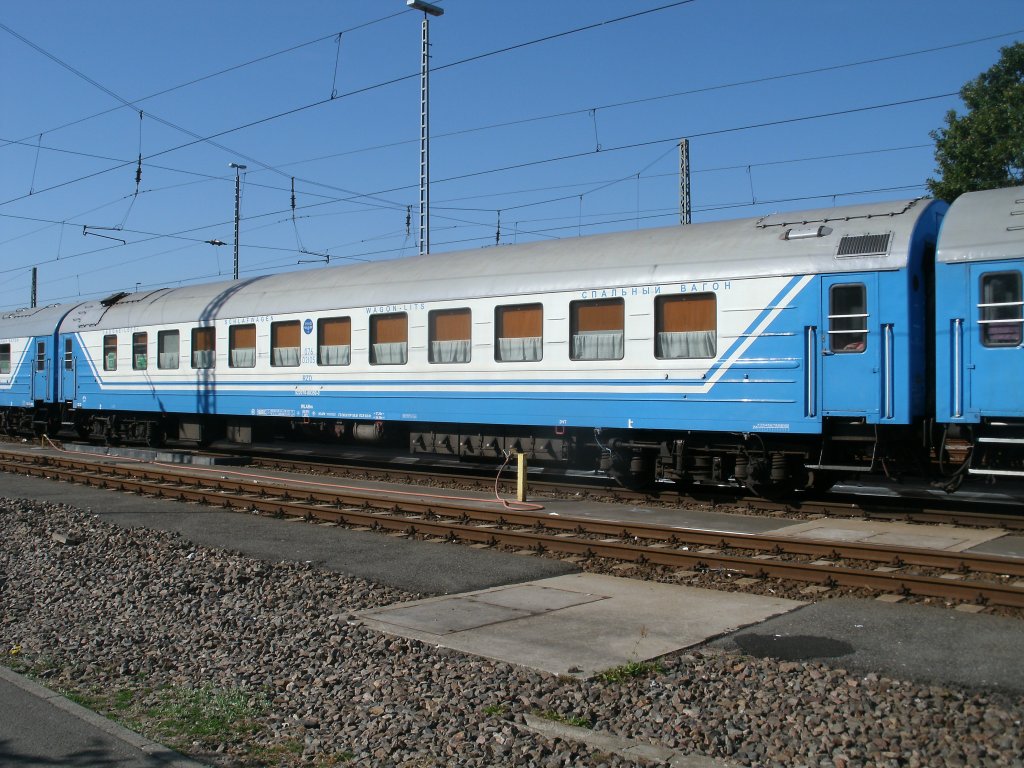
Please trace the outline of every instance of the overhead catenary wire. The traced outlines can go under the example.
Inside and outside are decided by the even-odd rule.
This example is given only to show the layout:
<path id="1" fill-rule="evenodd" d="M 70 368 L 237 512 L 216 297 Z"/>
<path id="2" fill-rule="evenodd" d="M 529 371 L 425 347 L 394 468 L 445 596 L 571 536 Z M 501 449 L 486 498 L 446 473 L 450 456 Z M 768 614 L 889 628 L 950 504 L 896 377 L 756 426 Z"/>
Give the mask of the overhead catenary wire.
<path id="1" fill-rule="evenodd" d="M 550 113 L 432 134 L 432 141 L 475 133 L 561 118 L 588 114 L 600 110 L 610 110 L 693 95 L 847 69 L 933 53 L 938 53 L 961 47 L 973 45 L 1022 34 L 1024 29 L 907 52 L 808 69 L 716 84 L 600 105 Z M 347 151 L 282 163 L 279 167 L 286 167 L 387 149 L 418 142 L 418 139 L 410 139 L 358 148 Z"/>
<path id="2" fill-rule="evenodd" d="M 823 192 L 818 194 L 766 199 L 759 202 L 769 205 L 908 191 L 922 189 L 922 184 L 912 184 L 854 190 Z M 559 237 L 554 233 L 573 231 L 579 233 L 585 228 L 632 222 L 635 218 L 634 212 L 623 212 L 615 218 L 607 218 L 597 221 L 585 222 L 581 219 L 559 226 L 517 231 L 537 237 Z M 197 238 L 187 238 L 181 235 L 160 234 L 131 244 L 136 244 L 164 238 L 188 240 L 188 244 L 179 248 L 139 257 L 132 262 L 158 257 L 167 253 L 203 244 L 207 241 Z M 401 253 L 402 247 L 397 247 L 334 256 L 345 260 L 365 262 L 373 261 L 377 257 Z M 199 282 L 222 276 L 223 271 L 149 284 L 147 288 L 162 287 Z M 442 241 L 439 245 L 464 245 L 468 243 L 488 243 L 494 236 L 483 234 L 479 236 Z M 751 206 L 748 201 L 709 206 L 699 206 L 696 210 L 703 212 L 730 210 Z M 673 208 L 639 217 L 645 220 L 673 218 L 679 213 Z M 277 251 L 283 253 L 294 252 L 294 248 L 252 245 L 253 250 Z M 95 249 L 87 253 L 71 254 L 64 259 L 87 255 L 122 247 L 118 244 Z M 242 270 L 243 274 L 260 274 L 266 271 L 256 265 Z M 75 294 L 55 297 L 51 300 L 62 301 L 79 296 L 80 292 Z M 293 265 L 294 261 L 281 260 L 272 269 Z M 26 267 L 0 270 L 0 274 L 25 271 Z M 486 222 L 467 222 L 472 226 L 487 227 Z M 65 277 L 47 281 L 46 284 L 53 284 L 70 278 Z M 21 293 L 21 289 L 11 289 L 0 294 Z M 103 290 L 86 295 L 104 295 L 110 291 Z M 327 250 L 333 250 L 348 244 L 331 245 Z M 57 259 L 40 262 L 45 265 Z M 401 232 L 394 232 L 394 236 L 401 237 Z"/>
<path id="3" fill-rule="evenodd" d="M 154 118 L 167 125 L 194 137 L 193 141 L 151 154 L 152 158 L 204 142 L 286 177 L 287 173 L 257 159 L 218 144 L 213 140 L 229 134 L 254 127 L 317 107 L 339 99 L 352 96 L 418 77 L 418 72 L 340 94 L 332 93 L 328 98 L 290 109 L 203 137 L 161 118 Z M 643 16 L 689 4 L 697 0 L 678 0 L 672 3 L 583 26 L 476 55 L 436 67 L 434 71 L 446 69 L 565 37 L 571 35 L 630 20 Z M 126 106 L 137 108 L 135 104 L 122 97 L 0 22 L 0 28 Z M 118 166 L 49 187 L 44 192 L 79 182 L 116 169 Z M 24 198 L 22 196 L 5 201 L 0 201 L 0 207 Z M 347 190 L 349 194 L 358 194 Z"/>
<path id="4" fill-rule="evenodd" d="M 403 10 L 354 26 L 341 31 L 322 36 L 230 66 L 144 96 L 133 99 L 133 103 L 141 103 L 197 84 L 316 44 L 337 37 L 345 33 L 351 33 L 403 15 L 409 11 Z M 111 113 L 120 109 L 125 105 L 120 105 L 88 115 L 46 130 L 42 133 L 53 133 Z M 0 28 L 10 31 L 6 26 L 0 25 Z"/>
<path id="5" fill-rule="evenodd" d="M 620 179 L 614 179 L 616 180 L 612 180 L 608 183 L 612 184 L 617 183 L 622 180 Z M 600 143 L 601 142 L 597 141 L 596 142 L 597 137 L 596 130 L 595 131 L 595 142 L 599 147 Z M 595 190 L 588 190 L 583 194 L 593 194 L 591 193 Z M 528 205 L 540 205 L 541 203 L 539 202 L 537 203 L 532 203 Z M 293 213 L 293 227 L 295 226 L 294 223 L 295 219 L 294 218 L 294 210 Z M 633 177 L 632 173 L 630 175 L 625 178 L 633 178 Z M 493 219 L 491 219 L 491 226 L 493 226 Z M 753 164 L 755 168 L 759 164 Z M 505 209 L 505 206 L 503 204 L 502 209 Z M 747 166 L 746 165 L 742 166 L 742 167 L 746 168 Z M 132 203 L 134 203 L 134 198 L 133 196 Z M 595 130 L 596 128 L 596 119 L 595 121 Z M 137 189 L 136 195 L 138 194 L 138 190 Z M 338 200 L 338 202 L 343 202 L 340 200 Z M 132 210 L 131 209 L 129 205 L 129 210 Z M 332 87 L 332 93 L 334 89 Z M 146 165 L 149 165 L 148 161 Z M 323 196 L 326 198 L 329 196 Z M 573 196 L 576 197 L 575 193 Z M 38 153 L 37 155 L 37 160 L 38 158 Z M 489 209 L 492 210 L 496 210 L 494 209 Z M 336 64 L 337 66 L 337 62 L 336 60 Z M 673 137 L 674 141 L 675 137 Z M 435 70 L 436 72 L 436 67 Z"/>
<path id="6" fill-rule="evenodd" d="M 708 90 L 729 87 L 733 87 L 737 85 L 750 83 L 763 82 L 775 79 L 779 79 L 817 72 L 829 71 L 837 69 L 855 66 L 859 66 L 866 63 L 872 63 L 890 60 L 927 53 L 944 50 L 955 47 L 974 44 L 1011 35 L 1018 34 L 1018 31 L 980 38 L 968 41 L 964 41 L 944 46 L 939 46 L 912 52 L 898 54 L 882 57 L 843 64 L 833 65 L 812 70 L 806 70 L 795 73 L 789 73 L 764 77 L 738 83 L 722 84 L 715 86 L 709 86 L 705 89 L 695 89 L 688 91 L 652 97 L 649 98 L 666 98 L 700 92 L 703 90 Z M 483 56 L 503 53 L 521 47 L 545 41 L 577 32 L 591 29 L 604 24 L 620 21 L 632 18 L 639 15 L 677 6 L 686 3 L 674 3 L 668 6 L 663 6 L 643 12 L 639 14 L 632 14 L 595 25 L 590 25 L 561 33 L 553 36 L 549 36 L 507 48 L 502 49 L 478 56 L 460 60 L 440 67 L 436 67 L 434 71 L 470 61 L 477 60 Z M 87 175 L 79 179 L 73 180 L 51 187 L 46 190 L 59 188 L 68 184 L 87 179 L 92 178 L 108 171 L 101 171 Z M 637 99 L 622 103 L 606 105 L 600 107 L 605 109 L 630 104 L 640 103 L 650 99 Z M 196 142 L 190 142 L 190 143 L 158 153 L 158 154 L 164 154 L 190 145 Z M 262 163 L 254 158 L 242 155 L 243 158 L 260 165 L 266 166 Z M 20 38 L 22 37 L 14 32 L 0 22 L 0 27 Z M 385 194 L 391 191 L 398 191 L 404 188 L 395 188 L 395 189 L 375 194 Z M 455 180 L 461 178 L 468 178 L 468 176 L 462 176 L 460 177 L 453 177 L 447 180 Z M 312 42 L 319 42 L 333 36 L 327 36 Z M 350 194 L 359 194 L 348 190 L 338 190 Z M 3 205 L 21 198 L 14 198 L 16 199 L 6 201 L 0 204 Z M 545 116 L 540 118 L 530 118 L 533 119 L 546 119 L 552 116 Z M 323 185 L 329 188 L 338 189 L 330 185 Z M 277 169 L 272 169 L 282 174 L 285 173 Z M 444 135 L 456 135 L 461 132 L 453 133 Z M 30 41 L 26 41 L 26 43 L 35 47 Z M 558 113 L 561 114 L 573 114 L 573 111 L 568 113 Z M 102 89 L 103 85 L 95 84 Z M 318 185 L 318 182 L 308 182 Z M 466 130 L 482 130 L 481 129 L 468 129 Z M 713 135 L 705 133 L 699 135 Z M 514 124 L 512 123 L 505 123 L 504 125 Z M 526 166 L 513 166 L 517 168 Z M 325 103 L 322 101 L 315 104 Z M 116 94 L 111 94 L 118 98 Z M 273 117 L 266 119 L 274 119 Z M 240 128 L 232 130 L 240 130 Z M 446 180 L 438 180 L 439 182 Z M 571 157 L 576 157 L 576 154 Z M 51 54 L 44 54 L 49 56 Z M 106 170 L 113 170 L 116 168 Z M 217 135 L 223 135 L 223 133 Z M 257 124 L 255 123 L 249 125 Z"/>

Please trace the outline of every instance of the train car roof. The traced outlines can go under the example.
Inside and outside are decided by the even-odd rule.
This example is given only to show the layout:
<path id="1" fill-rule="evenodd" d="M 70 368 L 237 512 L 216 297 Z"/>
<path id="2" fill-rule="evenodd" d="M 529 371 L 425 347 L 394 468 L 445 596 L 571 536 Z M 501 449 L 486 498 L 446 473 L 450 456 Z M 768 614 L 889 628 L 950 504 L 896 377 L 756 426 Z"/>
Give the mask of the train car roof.
<path id="1" fill-rule="evenodd" d="M 42 307 L 26 308 L 5 312 L 0 312 L 0 338 L 22 338 L 52 335 L 56 330 L 61 320 L 75 305 L 71 304 L 54 304 Z"/>
<path id="2" fill-rule="evenodd" d="M 964 193 L 951 206 L 942 225 L 940 245 L 937 258 L 942 263 L 972 262 L 1024 257 L 1024 186 Z"/>
<path id="3" fill-rule="evenodd" d="M 927 212 L 935 212 L 928 226 L 935 230 L 944 204 L 919 199 L 842 207 L 737 220 L 660 228 L 356 264 L 132 294 L 119 294 L 80 306 L 63 323 L 62 332 L 100 328 L 119 328 L 303 312 L 400 306 L 408 304 L 549 292 L 617 288 L 677 282 L 704 282 L 781 275 L 899 269 L 906 265 L 910 243 Z"/>

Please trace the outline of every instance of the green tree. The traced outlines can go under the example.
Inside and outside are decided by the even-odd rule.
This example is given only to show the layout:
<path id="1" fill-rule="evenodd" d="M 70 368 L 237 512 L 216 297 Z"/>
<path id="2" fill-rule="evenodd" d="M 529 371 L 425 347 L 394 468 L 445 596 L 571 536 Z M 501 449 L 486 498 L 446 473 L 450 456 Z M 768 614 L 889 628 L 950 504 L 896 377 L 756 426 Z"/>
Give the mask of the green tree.
<path id="1" fill-rule="evenodd" d="M 935 156 L 941 178 L 927 180 L 933 196 L 950 202 L 964 192 L 1016 185 L 1024 182 L 1024 42 L 1002 48 L 1000 60 L 991 68 L 963 86 L 960 95 L 969 112 L 961 116 L 951 109 L 945 116 L 946 127 L 930 133 L 936 144 Z"/>

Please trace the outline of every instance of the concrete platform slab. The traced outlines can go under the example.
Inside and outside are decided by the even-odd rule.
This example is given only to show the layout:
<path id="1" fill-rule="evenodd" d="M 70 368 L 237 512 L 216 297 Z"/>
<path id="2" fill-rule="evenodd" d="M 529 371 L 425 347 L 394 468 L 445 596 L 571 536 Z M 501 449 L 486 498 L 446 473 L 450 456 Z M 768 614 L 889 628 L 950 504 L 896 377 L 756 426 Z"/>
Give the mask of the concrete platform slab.
<path id="1" fill-rule="evenodd" d="M 961 552 L 1006 535 L 1003 529 L 986 529 L 964 528 L 942 525 L 932 526 L 876 521 L 849 520 L 840 522 L 825 520 L 815 520 L 795 525 L 782 527 L 770 533 L 783 537 L 832 541 L 866 543 L 893 546 L 909 546 L 946 551 Z"/>
<path id="2" fill-rule="evenodd" d="M 597 595 L 591 595 L 530 584 L 516 587 L 500 588 L 469 596 L 456 595 L 438 603 L 424 602 L 413 604 L 401 604 L 393 608 L 379 610 L 377 618 L 391 624 L 434 634 L 444 635 L 544 613 L 607 598 Z"/>
<path id="3" fill-rule="evenodd" d="M 971 547 L 969 551 L 974 553 L 998 555 L 1008 557 L 1017 557 L 1024 558 L 1024 536 L 1020 535 L 1009 535 Z"/>
<path id="4" fill-rule="evenodd" d="M 556 674 L 575 673 L 587 676 L 634 661 L 655 658 L 790 611 L 804 604 L 796 601 L 641 581 L 594 574 L 574 574 L 530 582 L 522 585 L 425 600 L 364 612 L 360 617 L 372 629 Z"/>
<path id="5" fill-rule="evenodd" d="M 563 500 L 543 499 L 544 509 L 547 514 L 554 517 L 561 516 L 592 520 L 617 521 L 670 526 L 677 528 L 696 529 L 710 532 L 758 534 L 799 524 L 799 521 L 713 510 L 676 507 L 647 507 L 586 500 Z"/>

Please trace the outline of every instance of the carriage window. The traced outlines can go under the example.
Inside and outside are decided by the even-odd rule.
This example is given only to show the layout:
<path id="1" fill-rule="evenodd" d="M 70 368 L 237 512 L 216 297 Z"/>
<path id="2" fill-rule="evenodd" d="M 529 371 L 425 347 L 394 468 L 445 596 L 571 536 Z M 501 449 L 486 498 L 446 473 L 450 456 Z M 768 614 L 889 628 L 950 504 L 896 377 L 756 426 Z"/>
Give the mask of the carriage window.
<path id="1" fill-rule="evenodd" d="M 180 342 L 179 331 L 176 330 L 172 331 L 162 331 L 158 332 L 158 369 L 177 369 L 179 366 L 179 352 Z"/>
<path id="2" fill-rule="evenodd" d="M 148 340 L 148 334 L 144 332 L 133 334 L 133 344 L 132 361 L 134 370 L 146 370 L 148 362 L 147 354 Z"/>
<path id="3" fill-rule="evenodd" d="M 210 369 L 215 367 L 216 359 L 215 328 L 211 327 L 192 328 L 192 369 Z"/>
<path id="4" fill-rule="evenodd" d="M 429 362 L 434 363 L 469 363 L 471 359 L 471 310 L 467 308 L 448 310 L 438 310 L 429 312 Z"/>
<path id="5" fill-rule="evenodd" d="M 865 351 L 867 346 L 868 310 L 866 300 L 866 289 L 864 284 L 831 285 L 829 295 L 829 350 L 834 353 L 860 353 Z"/>
<path id="6" fill-rule="evenodd" d="M 391 314 L 372 315 L 370 319 L 370 364 L 375 365 L 399 365 L 407 363 L 408 337 L 408 317 L 406 313 L 395 313 Z"/>
<path id="7" fill-rule="evenodd" d="M 1022 323 L 1024 323 L 1021 277 L 1020 272 L 1005 272 L 981 275 L 981 301 L 978 306 L 980 311 L 979 323 L 983 345 L 987 347 L 1008 347 L 1020 345 L 1022 340 Z"/>
<path id="8" fill-rule="evenodd" d="M 255 366 L 256 354 L 256 328 L 254 324 L 238 325 L 229 327 L 229 366 L 250 368 Z"/>
<path id="9" fill-rule="evenodd" d="M 64 347 L 64 369 L 70 371 L 74 369 L 73 352 L 73 345 L 71 337 L 66 337 Z"/>
<path id="10" fill-rule="evenodd" d="M 495 360 L 503 362 L 540 361 L 543 355 L 543 308 L 541 304 L 498 306 L 495 311 Z"/>
<path id="11" fill-rule="evenodd" d="M 114 371 L 117 367 L 117 335 L 105 335 L 103 338 L 103 367 L 105 371 Z"/>
<path id="12" fill-rule="evenodd" d="M 300 363 L 301 327 L 299 320 L 276 322 L 271 324 L 271 366 L 297 367 Z"/>
<path id="13" fill-rule="evenodd" d="M 46 342 L 37 342 L 37 348 L 36 371 L 46 371 Z"/>
<path id="14" fill-rule="evenodd" d="M 655 301 L 655 356 L 659 359 L 681 359 L 714 358 L 717 350 L 717 296 L 712 293 L 700 293 L 657 297 Z"/>
<path id="15" fill-rule="evenodd" d="M 624 320 L 624 301 L 620 299 L 607 299 L 605 300 L 581 301 L 572 302 L 570 306 L 570 323 L 571 343 L 570 356 L 572 360 L 619 360 L 623 358 Z"/>
<path id="16" fill-rule="evenodd" d="M 0 374 L 9 374 L 11 370 L 11 364 L 10 360 L 11 354 L 11 344 L 0 344 Z"/>
<path id="17" fill-rule="evenodd" d="M 317 325 L 318 329 L 318 345 L 317 360 L 319 366 L 332 366 L 349 365 L 351 358 L 351 321 L 349 317 L 320 318 Z"/>

